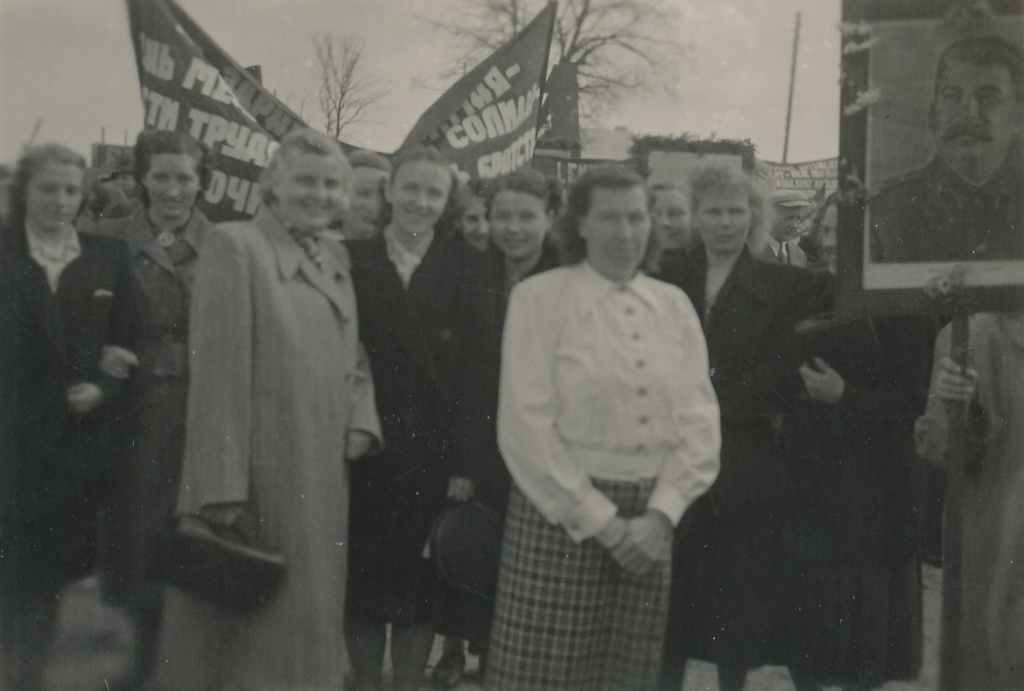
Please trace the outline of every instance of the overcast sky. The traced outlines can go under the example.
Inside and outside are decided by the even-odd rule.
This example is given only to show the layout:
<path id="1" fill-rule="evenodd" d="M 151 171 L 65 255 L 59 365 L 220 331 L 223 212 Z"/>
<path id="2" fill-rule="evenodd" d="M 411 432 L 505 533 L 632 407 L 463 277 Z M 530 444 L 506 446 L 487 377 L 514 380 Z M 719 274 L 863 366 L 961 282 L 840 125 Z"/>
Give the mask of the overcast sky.
<path id="1" fill-rule="evenodd" d="M 795 14 L 802 11 L 801 37 L 789 155 L 790 162 L 829 158 L 838 153 L 839 0 L 670 0 L 681 11 L 680 39 L 689 49 L 673 86 L 678 96 L 655 95 L 631 98 L 591 126 L 623 126 L 638 133 L 749 138 L 757 145 L 760 158 L 781 161 L 787 91 Z M 367 147 L 392 151 L 438 94 L 421 84 L 440 86 L 439 76 L 452 56 L 446 36 L 430 24 L 429 12 L 457 9 L 460 0 L 181 0 L 179 4 L 241 65 L 262 64 L 265 84 L 297 110 L 303 96 L 316 91 L 311 36 L 325 31 L 357 33 L 365 37 L 367 66 L 391 90 L 380 111 L 353 129 L 348 139 Z M 0 0 L 0 161 L 13 161 L 38 120 L 42 123 L 36 141 L 62 141 L 86 155 L 106 127 L 106 142 L 132 141 L 141 126 L 140 96 L 123 0 Z M 315 111 L 315 96 L 308 97 L 305 114 Z"/>

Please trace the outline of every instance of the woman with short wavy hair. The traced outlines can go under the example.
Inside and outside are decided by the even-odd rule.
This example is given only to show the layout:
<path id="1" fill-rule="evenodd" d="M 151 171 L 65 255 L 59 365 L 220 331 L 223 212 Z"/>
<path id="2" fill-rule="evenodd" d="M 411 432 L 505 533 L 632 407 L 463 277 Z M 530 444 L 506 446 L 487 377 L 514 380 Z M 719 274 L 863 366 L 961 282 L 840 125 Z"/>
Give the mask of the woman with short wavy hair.
<path id="1" fill-rule="evenodd" d="M 321 241 L 321 233 L 347 209 L 352 170 L 336 142 L 312 130 L 296 130 L 285 136 L 261 178 L 263 205 L 253 220 L 215 225 L 208 232 L 197 267 L 189 333 L 189 394 L 183 469 L 177 507 L 179 513 L 204 515 L 210 522 L 246 533 L 255 527 L 260 546 L 287 558 L 287 573 L 273 598 L 257 609 L 242 614 L 175 587 L 168 590 L 155 680 L 160 689 L 302 689 L 322 691 L 341 689 L 348 674 L 344 630 L 349 508 L 349 462 L 364 455 L 380 435 L 372 384 L 358 342 L 359 326 L 347 252 L 340 243 Z"/>
<path id="2" fill-rule="evenodd" d="M 679 689 L 688 656 L 718 663 L 721 688 L 726 691 L 742 690 L 747 669 L 769 663 L 786 664 L 784 636 L 791 612 L 784 529 L 790 506 L 791 485 L 776 443 L 778 419 L 799 392 L 796 374 L 800 361 L 790 356 L 795 324 L 813 310 L 818 286 L 810 272 L 785 265 L 755 261 L 754 254 L 767 236 L 765 193 L 759 183 L 738 167 L 711 164 L 694 172 L 690 179 L 694 223 L 700 242 L 693 254 L 696 271 L 689 294 L 700 316 L 708 346 L 711 379 L 721 410 L 722 449 L 720 474 L 714 485 L 689 510 L 676 537 L 673 556 L 679 572 L 674 580 L 663 664 L 662 689 Z"/>
<path id="3" fill-rule="evenodd" d="M 114 527 L 110 532 L 112 564 L 107 564 L 105 595 L 129 608 L 135 634 L 131 677 L 139 683 L 153 666 L 162 609 L 161 586 L 150 578 L 154 565 L 159 562 L 172 530 L 184 448 L 188 382 L 189 312 L 197 263 L 210 223 L 197 205 L 211 177 L 211 153 L 187 134 L 148 129 L 140 133 L 134 147 L 134 177 L 140 187 L 142 204 L 127 218 L 99 223 L 92 232 L 126 242 L 130 254 L 142 331 L 137 353 L 113 353 L 107 364 L 111 376 L 132 377 L 133 407 L 124 420 L 126 463 L 118 474 L 119 493 L 110 510 Z"/>

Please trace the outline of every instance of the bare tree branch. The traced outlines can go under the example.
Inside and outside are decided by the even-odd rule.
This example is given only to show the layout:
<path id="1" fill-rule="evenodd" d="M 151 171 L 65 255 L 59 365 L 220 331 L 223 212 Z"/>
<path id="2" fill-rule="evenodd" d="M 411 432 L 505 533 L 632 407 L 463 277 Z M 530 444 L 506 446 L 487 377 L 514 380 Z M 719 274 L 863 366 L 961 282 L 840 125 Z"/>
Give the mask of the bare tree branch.
<path id="1" fill-rule="evenodd" d="M 316 95 L 325 121 L 325 133 L 339 140 L 347 129 L 364 119 L 378 108 L 387 91 L 371 76 L 364 74 L 363 61 L 364 41 L 351 35 L 336 37 L 329 33 L 314 37 L 314 47 L 319 80 L 319 87 Z"/>
<path id="2" fill-rule="evenodd" d="M 551 62 L 573 63 L 578 66 L 579 86 L 584 114 L 591 114 L 632 93 L 662 88 L 669 90 L 684 50 L 680 35 L 678 12 L 672 6 L 672 0 L 561 0 L 554 30 Z M 465 69 L 465 64 L 474 65 L 503 44 L 524 27 L 543 6 L 543 0 L 464 0 L 453 16 L 434 22 L 435 26 L 448 35 L 455 45 L 458 58 L 444 76 L 452 79 Z"/>

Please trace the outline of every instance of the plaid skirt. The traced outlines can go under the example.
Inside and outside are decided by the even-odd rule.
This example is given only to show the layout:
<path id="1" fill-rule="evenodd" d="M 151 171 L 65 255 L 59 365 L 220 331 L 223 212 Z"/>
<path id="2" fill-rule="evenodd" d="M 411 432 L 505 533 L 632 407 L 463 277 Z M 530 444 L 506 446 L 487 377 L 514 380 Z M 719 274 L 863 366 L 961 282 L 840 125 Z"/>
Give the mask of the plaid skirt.
<path id="1" fill-rule="evenodd" d="M 576 545 L 561 526 L 549 524 L 514 485 L 509 499 L 495 609 L 486 670 L 485 688 L 491 691 L 601 691 L 643 690 L 656 688 L 667 610 L 671 568 L 669 562 L 640 577 L 622 570 L 593 538 Z M 619 516 L 628 517 L 643 514 L 655 483 L 653 479 L 636 482 L 594 480 L 593 485 L 619 507 Z"/>

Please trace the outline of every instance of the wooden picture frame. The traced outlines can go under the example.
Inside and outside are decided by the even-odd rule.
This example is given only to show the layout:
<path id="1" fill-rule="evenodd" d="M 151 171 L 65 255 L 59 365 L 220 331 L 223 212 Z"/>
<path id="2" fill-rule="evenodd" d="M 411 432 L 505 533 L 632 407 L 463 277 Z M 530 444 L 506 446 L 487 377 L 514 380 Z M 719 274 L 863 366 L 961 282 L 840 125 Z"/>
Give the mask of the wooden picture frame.
<path id="1" fill-rule="evenodd" d="M 1023 74 L 999 62 L 1024 53 L 1024 0 L 990 0 L 985 3 L 950 0 L 843 0 L 839 221 L 839 283 L 836 309 L 846 314 L 920 314 L 952 311 L 957 305 L 973 311 L 1014 311 L 1024 309 L 1024 103 L 1021 94 Z M 995 80 L 1010 87 L 1009 102 L 998 93 L 990 106 L 1003 108 L 994 120 L 987 115 L 960 116 L 958 109 L 978 109 L 979 80 L 992 80 L 991 71 L 1006 73 Z M 991 171 L 1000 154 L 1002 159 L 985 183 L 970 186 L 958 172 Z M 957 136 L 952 124 L 960 119 L 982 129 Z M 959 77 L 965 65 L 974 70 L 971 76 Z M 991 72 L 977 77 L 977 65 Z M 1004 42 L 1018 52 L 1006 53 Z"/>

